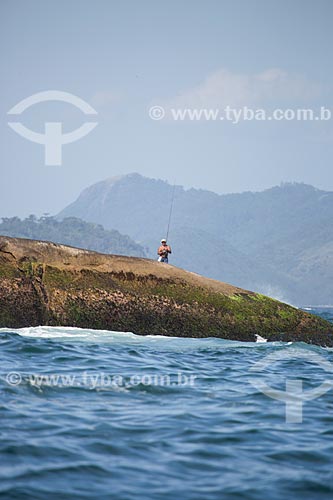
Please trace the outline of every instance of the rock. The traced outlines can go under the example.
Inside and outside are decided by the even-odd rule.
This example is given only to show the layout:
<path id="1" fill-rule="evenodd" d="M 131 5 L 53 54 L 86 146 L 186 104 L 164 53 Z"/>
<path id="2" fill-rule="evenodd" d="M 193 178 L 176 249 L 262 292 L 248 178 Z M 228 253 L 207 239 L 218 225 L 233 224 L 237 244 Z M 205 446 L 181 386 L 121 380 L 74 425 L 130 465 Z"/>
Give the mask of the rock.
<path id="1" fill-rule="evenodd" d="M 16 328 L 40 325 L 63 326 L 128 331 L 143 335 L 152 334 L 186 337 L 218 337 L 231 340 L 256 341 L 258 335 L 269 341 L 302 341 L 327 346 L 333 346 L 333 328 L 330 323 L 320 318 L 265 296 L 183 270 L 170 265 L 147 259 L 103 254 L 47 242 L 0 236 L 0 327 Z"/>

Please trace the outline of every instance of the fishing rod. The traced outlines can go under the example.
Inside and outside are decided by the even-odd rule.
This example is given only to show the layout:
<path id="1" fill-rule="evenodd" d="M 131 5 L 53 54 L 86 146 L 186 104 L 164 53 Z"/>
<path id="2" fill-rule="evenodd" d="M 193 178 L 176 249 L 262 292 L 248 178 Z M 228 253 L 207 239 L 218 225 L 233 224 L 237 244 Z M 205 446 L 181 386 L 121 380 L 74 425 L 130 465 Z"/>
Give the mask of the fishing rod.
<path id="1" fill-rule="evenodd" d="M 167 229 L 166 240 L 168 241 L 169 232 L 171 219 L 173 208 L 175 194 L 176 182 L 175 180 L 173 187 L 171 203 L 170 208 L 168 223 Z"/>

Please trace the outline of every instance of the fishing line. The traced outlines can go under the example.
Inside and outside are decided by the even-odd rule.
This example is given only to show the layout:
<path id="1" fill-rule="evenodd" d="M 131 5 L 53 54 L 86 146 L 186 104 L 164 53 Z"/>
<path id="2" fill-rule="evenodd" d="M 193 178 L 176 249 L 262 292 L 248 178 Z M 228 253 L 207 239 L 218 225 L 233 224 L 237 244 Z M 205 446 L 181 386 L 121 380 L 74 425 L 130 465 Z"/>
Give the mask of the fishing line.
<path id="1" fill-rule="evenodd" d="M 171 220 L 171 219 L 173 208 L 175 194 L 176 182 L 175 180 L 173 187 L 172 197 L 171 202 L 169 216 L 168 224 L 167 229 L 166 240 L 168 241 L 169 232 Z"/>

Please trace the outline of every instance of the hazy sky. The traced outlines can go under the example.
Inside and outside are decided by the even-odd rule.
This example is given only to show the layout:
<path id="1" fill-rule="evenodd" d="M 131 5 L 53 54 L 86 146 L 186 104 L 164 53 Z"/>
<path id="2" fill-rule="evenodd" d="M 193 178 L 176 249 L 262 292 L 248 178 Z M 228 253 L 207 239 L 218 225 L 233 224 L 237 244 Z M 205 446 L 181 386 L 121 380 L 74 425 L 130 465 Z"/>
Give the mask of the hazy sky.
<path id="1" fill-rule="evenodd" d="M 171 107 L 188 108 L 250 107 L 271 110 L 275 108 L 317 108 L 324 106 L 333 110 L 333 73 L 332 64 L 333 30 L 333 2 L 329 0 L 171 0 L 167 2 L 156 0 L 0 0 L 1 106 L 1 159 L 0 216 L 55 213 L 74 200 L 84 187 L 108 177 L 133 172 L 222 193 L 264 189 L 285 181 L 300 181 L 333 191 L 333 121 L 248 121 L 235 124 L 219 121 L 174 121 L 168 116 L 159 122 L 150 118 L 147 112 L 152 105 L 161 105 L 168 111 Z M 49 90 L 68 92 L 83 99 L 97 110 L 98 125 L 87 137 L 62 147 L 63 159 L 61 166 L 45 166 L 44 146 L 26 140 L 8 126 L 8 111 L 21 100 L 36 93 Z M 70 132 L 91 119 L 69 103 L 47 102 L 34 105 L 15 119 L 35 131 L 43 133 L 46 122 L 62 122 L 64 132 Z"/>

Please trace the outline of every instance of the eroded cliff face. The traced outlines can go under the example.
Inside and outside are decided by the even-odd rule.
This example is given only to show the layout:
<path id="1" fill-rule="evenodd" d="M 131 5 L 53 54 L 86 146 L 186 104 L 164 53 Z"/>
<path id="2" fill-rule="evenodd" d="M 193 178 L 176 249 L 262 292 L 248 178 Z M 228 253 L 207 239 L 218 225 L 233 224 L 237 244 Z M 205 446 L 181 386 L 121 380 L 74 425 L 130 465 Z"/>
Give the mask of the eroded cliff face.
<path id="1" fill-rule="evenodd" d="M 47 242 L 19 239 L 0 236 L 0 327 L 16 328 L 37 325 L 70 326 L 121 331 L 131 331 L 138 334 L 153 334 L 190 337 L 214 337 L 255 342 L 257 334 L 270 340 L 296 340 L 323 345 L 333 345 L 333 329 L 331 324 L 319 318 L 264 296 L 194 274 L 172 266 L 145 259 L 106 255 Z"/>

